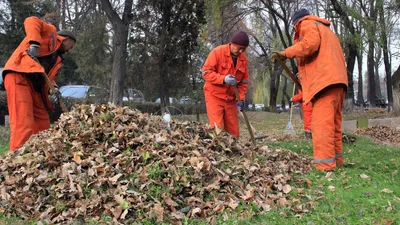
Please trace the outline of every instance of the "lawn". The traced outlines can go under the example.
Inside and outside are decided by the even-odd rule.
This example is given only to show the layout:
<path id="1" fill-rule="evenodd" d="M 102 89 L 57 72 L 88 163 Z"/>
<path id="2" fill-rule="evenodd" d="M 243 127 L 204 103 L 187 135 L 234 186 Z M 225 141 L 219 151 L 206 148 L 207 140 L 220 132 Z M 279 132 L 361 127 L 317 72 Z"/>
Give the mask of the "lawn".
<path id="1" fill-rule="evenodd" d="M 400 163 L 400 148 L 376 144 L 364 137 L 357 137 L 356 143 L 344 144 L 344 149 L 346 165 L 333 172 L 327 173 L 313 170 L 305 176 L 297 176 L 291 185 L 297 189 L 292 192 L 293 197 L 310 202 L 312 209 L 306 213 L 296 213 L 288 208 L 273 209 L 269 212 L 262 214 L 256 207 L 241 206 L 234 212 L 227 211 L 222 213 L 220 218 L 216 219 L 216 224 L 350 224 L 400 224 L 400 177 L 399 173 Z M 252 124 L 258 132 L 278 136 L 284 133 L 285 127 L 289 119 L 287 113 L 281 114 L 276 114 L 264 112 L 248 112 L 248 116 Z M 284 140 L 269 138 L 258 142 L 259 145 L 267 145 L 271 148 L 283 148 L 312 156 L 312 146 L 311 141 L 301 138 Z M 0 150 L 2 154 L 8 149 L 8 129 L 0 127 Z M 3 216 L 0 224 L 29 224 L 15 218 L 7 219 Z M 298 116 L 294 116 L 293 123 L 298 135 L 302 135 L 302 123 Z M 241 132 L 244 139 L 249 138 L 245 123 L 241 120 Z M 197 224 L 205 222 L 187 220 L 184 224 Z M 206 121 L 204 114 L 200 121 Z M 358 118 L 354 115 L 347 118 Z M 299 190 L 303 190 L 302 195 Z"/>

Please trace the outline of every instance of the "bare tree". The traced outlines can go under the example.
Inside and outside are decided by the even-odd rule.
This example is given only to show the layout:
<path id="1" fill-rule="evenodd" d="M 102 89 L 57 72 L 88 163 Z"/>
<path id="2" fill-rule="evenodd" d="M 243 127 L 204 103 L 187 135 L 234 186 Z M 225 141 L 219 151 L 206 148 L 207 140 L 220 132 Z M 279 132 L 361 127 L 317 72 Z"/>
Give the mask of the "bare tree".
<path id="1" fill-rule="evenodd" d="M 100 0 L 102 6 L 104 10 L 112 25 L 114 31 L 113 46 L 113 51 L 112 76 L 111 84 L 109 101 L 117 105 L 122 105 L 123 90 L 123 86 L 126 73 L 127 44 L 128 33 L 130 24 L 133 17 L 132 10 L 133 12 L 133 0 L 127 0 L 125 1 L 123 13 L 121 19 L 117 12 L 112 6 L 109 0 Z"/>

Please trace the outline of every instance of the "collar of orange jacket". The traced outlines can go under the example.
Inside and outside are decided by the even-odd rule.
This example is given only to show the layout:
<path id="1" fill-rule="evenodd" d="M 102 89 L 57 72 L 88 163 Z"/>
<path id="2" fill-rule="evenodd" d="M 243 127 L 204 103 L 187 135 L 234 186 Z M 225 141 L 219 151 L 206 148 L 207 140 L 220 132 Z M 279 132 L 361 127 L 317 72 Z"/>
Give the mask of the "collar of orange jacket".
<path id="1" fill-rule="evenodd" d="M 304 16 L 303 18 L 299 19 L 300 20 L 296 23 L 294 27 L 295 31 L 297 31 L 302 21 L 308 20 L 312 20 L 318 22 L 319 22 L 327 26 L 330 26 L 330 22 L 327 20 L 314 15 L 310 15 L 308 16 Z"/>

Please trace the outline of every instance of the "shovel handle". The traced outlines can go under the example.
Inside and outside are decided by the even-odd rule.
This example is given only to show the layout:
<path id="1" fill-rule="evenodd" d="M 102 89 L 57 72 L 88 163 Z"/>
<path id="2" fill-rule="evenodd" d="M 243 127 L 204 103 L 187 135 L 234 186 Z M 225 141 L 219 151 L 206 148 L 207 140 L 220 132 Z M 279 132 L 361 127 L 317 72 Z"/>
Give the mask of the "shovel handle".
<path id="1" fill-rule="evenodd" d="M 48 76 L 44 71 L 43 73 L 41 73 L 42 76 L 46 82 L 46 83 L 49 87 L 51 91 L 51 93 L 55 93 L 56 91 L 54 86 L 50 80 Z M 68 110 L 63 101 L 61 100 L 63 99 L 59 99 L 59 103 L 61 108 L 63 112 L 68 112 Z M 34 59 L 36 62 L 40 64 L 40 62 L 36 59 Z"/>
<path id="2" fill-rule="evenodd" d="M 242 114 L 244 118 L 248 129 L 251 137 L 251 140 L 254 146 L 256 146 L 256 143 L 253 131 L 250 123 L 249 122 L 247 115 L 243 110 L 242 113 Z M 242 104 L 242 99 L 241 101 L 240 96 L 237 86 L 233 86 L 235 91 L 236 98 L 240 104 L 241 102 Z"/>

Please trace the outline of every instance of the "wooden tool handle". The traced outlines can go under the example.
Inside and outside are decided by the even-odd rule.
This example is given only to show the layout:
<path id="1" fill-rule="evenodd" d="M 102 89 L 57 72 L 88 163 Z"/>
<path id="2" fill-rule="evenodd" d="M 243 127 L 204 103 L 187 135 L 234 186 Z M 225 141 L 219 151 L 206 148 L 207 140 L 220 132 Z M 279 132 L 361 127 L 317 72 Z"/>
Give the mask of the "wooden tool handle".
<path id="1" fill-rule="evenodd" d="M 249 122 L 247 115 L 243 110 L 242 113 L 242 114 L 244 118 L 249 132 L 251 137 L 251 140 L 254 146 L 256 146 L 256 143 L 253 131 L 250 123 Z M 233 86 L 235 91 L 235 94 L 237 99 L 240 104 L 242 103 L 242 99 L 241 101 L 240 96 L 237 86 Z"/>
<path id="2" fill-rule="evenodd" d="M 281 66 L 286 72 L 290 79 L 298 86 L 301 91 L 302 89 L 301 85 L 300 83 L 293 73 L 292 72 L 287 66 L 280 58 L 278 54 L 273 54 L 273 56 Z"/>

